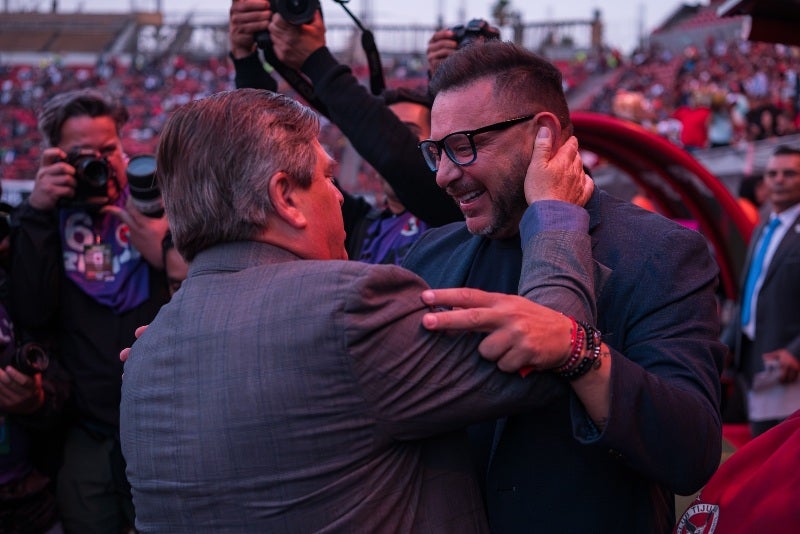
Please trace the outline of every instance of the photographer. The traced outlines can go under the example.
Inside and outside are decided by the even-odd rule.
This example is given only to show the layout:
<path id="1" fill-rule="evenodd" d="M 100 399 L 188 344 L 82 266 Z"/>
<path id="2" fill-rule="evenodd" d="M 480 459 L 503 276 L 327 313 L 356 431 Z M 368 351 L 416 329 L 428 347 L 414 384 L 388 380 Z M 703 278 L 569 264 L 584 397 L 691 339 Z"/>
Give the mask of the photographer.
<path id="1" fill-rule="evenodd" d="M 449 197 L 436 186 L 433 173 L 428 169 L 417 148 L 419 139 L 387 106 L 383 98 L 373 95 L 357 80 L 348 66 L 340 64 L 326 47 L 324 23 L 320 12 L 316 12 L 311 23 L 299 25 L 288 23 L 280 14 L 270 11 L 268 0 L 234 0 L 230 9 L 230 36 L 233 57 L 239 56 L 248 49 L 255 55 L 254 34 L 268 29 L 276 56 L 285 65 L 304 74 L 313 83 L 315 97 L 326 107 L 332 122 L 337 125 L 361 156 L 391 185 L 399 200 L 409 211 L 431 226 L 436 226 L 463 219 L 461 213 Z M 237 87 L 242 87 L 240 80 L 251 80 L 247 87 L 264 87 L 264 79 L 269 77 L 258 60 L 243 61 L 235 61 Z M 246 35 L 250 35 L 249 46 Z"/>
<path id="2" fill-rule="evenodd" d="M 108 96 L 90 89 L 61 93 L 45 104 L 39 115 L 39 127 L 46 145 L 31 196 L 16 212 L 12 221 L 11 293 L 16 322 L 36 339 L 49 342 L 72 380 L 71 410 L 75 415 L 65 443 L 63 464 L 58 476 L 58 499 L 66 532 L 119 532 L 133 523 L 133 510 L 119 446 L 119 407 L 122 367 L 117 356 L 122 348 L 132 343 L 134 328 L 151 320 L 168 297 L 162 266 L 161 242 L 168 226 L 165 218 L 148 217 L 139 212 L 130 199 L 126 172 L 128 159 L 121 146 L 120 131 L 129 116 L 125 107 Z"/>
<path id="3" fill-rule="evenodd" d="M 17 346 L 13 325 L 4 305 L 0 304 L 0 532 L 46 532 L 58 523 L 58 513 L 52 481 L 58 465 L 63 427 L 61 420 L 62 409 L 68 394 L 68 381 L 57 365 L 51 365 L 42 347 L 31 343 Z"/>

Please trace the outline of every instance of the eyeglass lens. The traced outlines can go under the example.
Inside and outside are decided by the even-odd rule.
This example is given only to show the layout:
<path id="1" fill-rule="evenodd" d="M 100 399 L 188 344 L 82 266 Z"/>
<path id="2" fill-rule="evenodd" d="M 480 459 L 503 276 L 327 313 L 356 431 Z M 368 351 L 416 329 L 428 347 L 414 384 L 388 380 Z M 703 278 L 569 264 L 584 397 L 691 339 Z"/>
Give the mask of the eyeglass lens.
<path id="1" fill-rule="evenodd" d="M 476 158 L 476 152 L 474 143 L 471 137 L 468 133 L 457 132 L 447 136 L 439 142 L 431 141 L 425 141 L 420 145 L 426 161 L 431 170 L 435 172 L 438 168 L 441 161 L 441 153 L 443 149 L 453 162 L 461 166 L 470 165 Z"/>

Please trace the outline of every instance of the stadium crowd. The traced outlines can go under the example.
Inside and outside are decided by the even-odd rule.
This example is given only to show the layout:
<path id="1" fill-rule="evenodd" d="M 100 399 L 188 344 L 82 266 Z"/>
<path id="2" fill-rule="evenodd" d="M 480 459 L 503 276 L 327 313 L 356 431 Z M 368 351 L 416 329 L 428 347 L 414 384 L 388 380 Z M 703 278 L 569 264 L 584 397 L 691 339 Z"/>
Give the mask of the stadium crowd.
<path id="1" fill-rule="evenodd" d="M 701 526 L 675 506 L 675 495 L 691 495 L 706 484 L 722 492 L 731 487 L 712 478 L 721 454 L 720 373 L 732 365 L 747 379 L 742 390 L 799 385 L 798 341 L 792 324 L 764 328 L 796 312 L 796 262 L 800 231 L 800 149 L 779 146 L 767 165 L 765 216 L 771 221 L 751 244 L 737 317 L 721 337 L 717 295 L 718 271 L 703 235 L 600 190 L 586 174 L 564 94 L 585 84 L 596 91 L 589 108 L 633 120 L 691 152 L 787 135 L 800 129 L 800 54 L 796 48 L 711 38 L 676 55 L 656 46 L 638 51 L 626 62 L 612 53 L 555 65 L 515 44 L 493 41 L 463 46 L 443 29 L 430 40 L 446 52 L 430 76 L 431 94 L 365 93 L 365 68 L 340 64 L 326 47 L 322 15 L 301 26 L 266 13 L 261 0 L 241 0 L 230 11 L 245 38 L 231 56 L 196 60 L 183 56 L 125 64 L 105 54 L 93 65 L 0 66 L 0 170 L 4 179 L 36 179 L 33 193 L 11 216 L 11 251 L 5 259 L 13 284 L 0 279 L 0 330 L 11 352 L 14 333 L 39 340 L 55 356 L 52 367 L 23 373 L 18 360 L 0 372 L 3 429 L 22 429 L 0 471 L 0 525 L 18 525 L 38 513 L 42 533 L 57 521 L 53 478 L 64 531 L 91 531 L 174 531 L 204 528 L 284 532 L 361 527 L 374 531 L 517 532 L 536 524 L 545 531 L 618 531 L 664 532 Z M 368 220 L 367 244 L 399 214 L 406 216 L 393 231 L 413 240 L 390 260 L 331 262 L 348 257 L 347 193 L 333 176 L 345 147 L 344 132 L 404 205 Z M 241 85 L 256 48 L 252 35 L 268 28 L 277 56 L 312 81 L 331 119 L 319 119 L 282 80 L 277 93 L 263 89 L 273 81 L 258 63 Z M 166 213 L 146 214 L 135 202 L 127 156 L 156 153 Z M 50 431 L 64 441 L 57 466 L 32 470 L 33 445 Z M 73 155 L 77 149 L 101 156 L 112 179 L 92 190 Z M 767 434 L 791 415 L 764 400 L 752 435 Z M 426 83 L 418 63 L 397 63 L 388 87 Z M 782 257 L 768 244 L 775 227 L 793 256 Z M 363 167 L 356 178 L 358 194 L 376 187 Z M 458 490 L 459 514 L 444 514 L 445 498 Z M 2 507 L 33 494 L 40 509 Z M 172 276 L 166 254 L 178 250 L 181 275 Z M 780 270 L 776 285 L 760 270 L 771 261 Z M 215 149 L 232 154 L 246 145 L 239 158 L 213 158 Z M 444 220 L 427 219 L 417 209 L 441 215 L 461 209 Z M 468 427 L 474 456 L 468 459 L 466 434 L 455 430 Z M 395 155 L 410 163 L 398 177 Z M 70 415 L 70 428 L 58 426 L 61 413 Z M 407 119 L 410 104 L 420 123 Z M 41 429 L 26 419 L 45 419 Z"/>
<path id="2" fill-rule="evenodd" d="M 720 39 L 710 36 L 703 46 L 689 45 L 680 53 L 656 45 L 640 48 L 625 59 L 613 51 L 591 55 L 580 53 L 571 61 L 555 62 L 565 76 L 565 90 L 583 89 L 595 95 L 586 107 L 590 110 L 614 115 L 634 121 L 682 146 L 692 149 L 704 149 L 796 133 L 800 129 L 799 98 L 800 50 L 780 44 L 755 43 L 740 39 Z M 0 65 L 0 175 L 5 179 L 30 179 L 36 167 L 42 143 L 35 126 L 35 113 L 48 98 L 57 92 L 84 87 L 106 88 L 121 97 L 130 110 L 132 118 L 124 133 L 131 154 L 152 153 L 166 118 L 179 105 L 233 86 L 233 69 L 227 58 L 194 59 L 177 55 L 154 63 L 140 59 L 126 65 L 110 56 L 102 56 L 96 65 L 75 66 L 62 64 L 57 58 L 39 65 Z M 392 87 L 424 84 L 418 61 L 408 61 L 391 68 L 387 84 Z M 327 147 L 339 157 L 344 144 L 341 134 L 327 122 L 324 132 Z M 353 67 L 355 75 L 364 81 L 369 74 L 365 64 Z M 600 75 L 608 72 L 612 73 L 600 90 L 592 90 Z M 359 187 L 375 190 L 366 174 L 360 178 Z"/>
<path id="3" fill-rule="evenodd" d="M 616 115 L 634 121 L 682 146 L 692 149 L 704 149 L 730 145 L 744 141 L 755 141 L 796 133 L 800 127 L 800 78 L 800 49 L 780 44 L 752 42 L 738 38 L 719 38 L 709 35 L 704 45 L 689 45 L 678 54 L 657 44 L 637 50 L 595 97 L 589 106 L 592 111 Z"/>

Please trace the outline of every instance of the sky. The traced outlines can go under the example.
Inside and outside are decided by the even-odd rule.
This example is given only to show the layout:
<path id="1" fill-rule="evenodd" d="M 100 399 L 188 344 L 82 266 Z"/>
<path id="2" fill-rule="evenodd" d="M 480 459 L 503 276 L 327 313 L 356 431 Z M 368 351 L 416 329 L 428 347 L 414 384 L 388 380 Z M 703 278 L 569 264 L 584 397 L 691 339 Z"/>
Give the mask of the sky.
<path id="1" fill-rule="evenodd" d="M 613 0 L 511 0 L 511 9 L 520 11 L 524 22 L 543 22 L 551 20 L 583 20 L 591 18 L 595 9 L 600 9 L 605 28 L 605 42 L 627 53 L 634 47 L 641 32 L 648 32 L 657 26 L 682 3 L 707 5 L 709 0 Z M 435 24 L 441 12 L 446 26 L 465 23 L 472 18 L 490 19 L 491 7 L 497 0 L 352 0 L 347 3 L 349 9 L 360 16 L 368 7 L 375 23 L 393 24 L 410 23 Z M 154 10 L 159 0 L 58 0 L 61 12 L 75 11 L 82 5 L 84 11 L 129 11 L 135 8 L 144 11 Z M 161 0 L 165 13 L 184 13 L 190 10 L 206 15 L 218 14 L 222 20 L 227 16 L 229 0 Z M 347 20 L 343 10 L 331 0 L 320 0 L 326 19 L 339 22 Z M 44 10 L 53 0 L 10 0 L 11 6 L 19 5 L 28 6 L 40 4 Z"/>

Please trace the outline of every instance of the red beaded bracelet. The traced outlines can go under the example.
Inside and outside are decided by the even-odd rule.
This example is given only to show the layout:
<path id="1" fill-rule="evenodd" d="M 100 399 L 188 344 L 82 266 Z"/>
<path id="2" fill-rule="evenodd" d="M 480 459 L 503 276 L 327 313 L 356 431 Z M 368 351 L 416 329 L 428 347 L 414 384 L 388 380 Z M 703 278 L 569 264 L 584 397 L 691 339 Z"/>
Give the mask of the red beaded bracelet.
<path id="1" fill-rule="evenodd" d="M 581 343 L 581 351 L 574 360 L 571 354 L 568 362 L 555 370 L 556 374 L 570 381 L 574 380 L 588 373 L 593 368 L 598 367 L 602 342 L 601 335 L 599 331 L 587 323 L 576 321 L 583 333 L 583 340 Z M 583 346 L 585 340 L 585 350 Z"/>
<path id="2" fill-rule="evenodd" d="M 579 363 L 580 359 L 584 352 L 587 337 L 585 329 L 580 326 L 575 319 L 570 317 L 574 326 L 573 327 L 573 334 L 571 337 L 571 345 L 570 354 L 566 362 L 553 370 L 557 373 L 560 374 L 568 372 L 572 369 Z"/>

